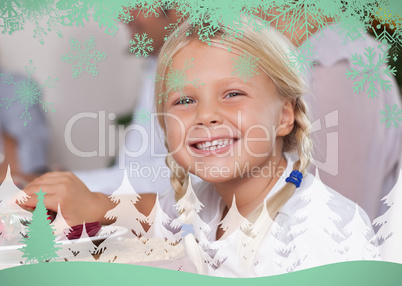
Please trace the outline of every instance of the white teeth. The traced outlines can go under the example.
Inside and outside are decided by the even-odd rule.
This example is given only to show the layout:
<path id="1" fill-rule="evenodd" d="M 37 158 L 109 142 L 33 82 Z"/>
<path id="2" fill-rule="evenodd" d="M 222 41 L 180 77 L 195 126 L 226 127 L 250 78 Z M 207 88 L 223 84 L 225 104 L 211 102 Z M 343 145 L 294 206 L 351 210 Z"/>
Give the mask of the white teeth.
<path id="1" fill-rule="evenodd" d="M 226 139 L 222 140 L 214 140 L 211 142 L 207 141 L 202 143 L 197 143 L 196 146 L 198 149 L 203 150 L 214 150 L 218 148 L 221 148 L 233 143 L 233 139 Z"/>

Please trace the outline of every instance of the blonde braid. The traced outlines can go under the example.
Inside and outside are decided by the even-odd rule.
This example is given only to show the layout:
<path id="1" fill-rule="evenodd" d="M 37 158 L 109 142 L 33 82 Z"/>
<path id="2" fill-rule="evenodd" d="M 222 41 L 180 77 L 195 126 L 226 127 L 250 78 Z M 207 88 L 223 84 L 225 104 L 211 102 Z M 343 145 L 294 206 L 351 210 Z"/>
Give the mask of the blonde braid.
<path id="1" fill-rule="evenodd" d="M 165 162 L 171 171 L 171 175 L 170 180 L 172 186 L 175 191 L 175 198 L 176 202 L 181 199 L 184 195 L 186 191 L 188 185 L 188 181 L 189 175 L 174 159 L 172 155 L 168 153 L 165 159 Z M 165 147 L 169 150 L 167 142 L 167 140 L 165 140 Z"/>
<path id="2" fill-rule="evenodd" d="M 295 108 L 294 110 L 295 118 L 294 127 L 291 133 L 284 137 L 284 144 L 283 148 L 284 152 L 292 151 L 296 148 L 298 149 L 299 160 L 294 163 L 293 170 L 296 170 L 300 172 L 304 175 L 306 174 L 306 170 L 311 160 L 312 146 L 312 141 L 309 135 L 310 121 L 307 115 L 307 107 L 304 101 L 301 97 L 297 97 L 295 104 Z M 272 219 L 274 220 L 279 211 L 282 207 L 295 192 L 296 186 L 292 183 L 286 183 L 284 187 L 274 194 L 267 202 L 267 209 Z"/>
<path id="3" fill-rule="evenodd" d="M 299 160 L 295 163 L 293 169 L 300 171 L 304 176 L 307 168 L 311 161 L 312 155 L 313 144 L 311 139 L 309 135 L 310 133 L 310 121 L 307 115 L 308 114 L 307 107 L 304 100 L 301 98 L 296 99 L 295 114 L 295 122 L 297 126 L 295 134 L 296 144 L 297 142 L 298 150 Z"/>

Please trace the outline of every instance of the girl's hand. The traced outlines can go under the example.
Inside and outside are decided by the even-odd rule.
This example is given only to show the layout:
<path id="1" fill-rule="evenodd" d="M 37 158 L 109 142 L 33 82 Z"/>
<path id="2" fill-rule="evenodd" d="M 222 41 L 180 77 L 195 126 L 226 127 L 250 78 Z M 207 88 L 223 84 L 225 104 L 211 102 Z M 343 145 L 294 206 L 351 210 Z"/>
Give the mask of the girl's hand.
<path id="1" fill-rule="evenodd" d="M 28 200 L 19 204 L 26 209 L 34 209 L 37 202 L 37 197 L 36 193 L 41 189 L 45 193 L 44 202 L 47 209 L 57 212 L 59 204 L 63 216 L 69 226 L 73 226 L 84 222 L 88 223 L 98 221 L 101 223 L 111 223 L 114 221 L 105 220 L 104 216 L 107 211 L 116 205 L 109 200 L 106 195 L 99 193 L 94 193 L 89 190 L 82 181 L 77 178 L 74 174 L 67 172 L 51 172 L 43 175 L 35 179 L 24 188 L 24 192 L 31 197 Z"/>

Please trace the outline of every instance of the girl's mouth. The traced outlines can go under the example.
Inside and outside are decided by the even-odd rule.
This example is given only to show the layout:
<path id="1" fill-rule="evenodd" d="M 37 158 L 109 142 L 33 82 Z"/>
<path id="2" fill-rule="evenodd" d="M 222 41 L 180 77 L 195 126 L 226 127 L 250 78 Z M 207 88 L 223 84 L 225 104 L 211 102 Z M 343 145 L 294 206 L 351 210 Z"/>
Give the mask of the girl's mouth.
<path id="1" fill-rule="evenodd" d="M 232 145 L 238 141 L 240 139 L 234 138 L 219 138 L 221 139 L 216 139 L 208 141 L 200 141 L 196 143 L 192 144 L 190 144 L 190 146 L 195 153 L 202 154 L 217 153 L 221 153 L 227 151 L 231 146 Z"/>

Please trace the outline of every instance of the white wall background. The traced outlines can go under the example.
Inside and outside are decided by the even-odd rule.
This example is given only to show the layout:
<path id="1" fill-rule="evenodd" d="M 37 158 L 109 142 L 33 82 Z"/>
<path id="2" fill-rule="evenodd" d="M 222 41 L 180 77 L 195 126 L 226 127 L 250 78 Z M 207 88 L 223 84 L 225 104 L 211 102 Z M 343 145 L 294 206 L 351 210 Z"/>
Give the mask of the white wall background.
<path id="1" fill-rule="evenodd" d="M 108 138 L 108 125 L 114 123 L 108 119 L 108 114 L 113 113 L 119 115 L 131 112 L 141 85 L 141 70 L 144 66 L 144 59 L 139 59 L 129 52 L 129 46 L 130 33 L 125 23 L 119 23 L 119 29 L 114 36 L 105 33 L 103 27 L 99 28 L 95 21 L 85 22 L 85 27 L 62 27 L 63 38 L 58 37 L 55 32 L 50 32 L 44 38 L 44 45 L 41 45 L 37 39 L 33 38 L 33 24 L 25 23 L 24 30 L 15 32 L 11 35 L 5 34 L 0 34 L 0 65 L 9 71 L 27 75 L 24 67 L 32 60 L 36 70 L 32 77 L 42 85 L 48 77 L 59 79 L 54 88 L 45 88 L 43 94 L 45 100 L 53 103 L 56 112 L 50 112 L 46 114 L 51 134 L 51 148 L 50 153 L 51 165 L 71 170 L 95 168 L 107 166 L 111 159 L 108 155 L 109 145 L 106 139 L 106 156 L 98 156 L 91 158 L 83 158 L 72 153 L 67 147 L 64 137 L 64 133 L 67 122 L 75 115 L 81 112 L 93 112 L 98 114 L 100 110 L 104 110 L 106 115 L 106 138 Z M 72 78 L 72 65 L 61 61 L 61 56 L 71 52 L 69 40 L 71 36 L 84 43 L 90 36 L 94 36 L 96 40 L 95 49 L 106 53 L 106 59 L 97 63 L 98 76 L 94 77 L 84 72 L 77 78 Z M 83 151 L 97 151 L 99 144 L 98 119 L 86 118 L 80 120 L 75 123 L 72 130 L 72 141 L 76 148 Z"/>

